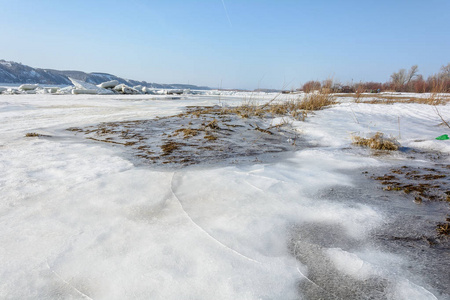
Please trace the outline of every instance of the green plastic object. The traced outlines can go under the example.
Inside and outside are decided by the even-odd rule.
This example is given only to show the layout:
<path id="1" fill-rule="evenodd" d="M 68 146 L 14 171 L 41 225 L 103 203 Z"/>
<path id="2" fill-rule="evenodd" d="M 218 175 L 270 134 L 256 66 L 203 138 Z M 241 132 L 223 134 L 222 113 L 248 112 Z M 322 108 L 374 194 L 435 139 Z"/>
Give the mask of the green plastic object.
<path id="1" fill-rule="evenodd" d="M 448 134 L 443 134 L 445 135 L 442 135 L 436 138 L 436 140 L 449 140 L 449 138 Z"/>

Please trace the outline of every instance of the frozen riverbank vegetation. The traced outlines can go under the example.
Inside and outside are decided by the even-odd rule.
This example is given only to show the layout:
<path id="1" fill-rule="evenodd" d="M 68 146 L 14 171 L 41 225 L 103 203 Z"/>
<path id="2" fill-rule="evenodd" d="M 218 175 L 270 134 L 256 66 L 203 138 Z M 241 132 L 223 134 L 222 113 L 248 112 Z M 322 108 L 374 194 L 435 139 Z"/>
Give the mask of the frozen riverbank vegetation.
<path id="1" fill-rule="evenodd" d="M 412 99 L 430 99 L 437 94 L 387 93 L 337 96 L 326 90 L 318 92 L 293 94 L 275 94 L 222 91 L 205 91 L 200 94 L 184 93 L 179 95 L 119 94 L 100 95 L 84 93 L 62 95 L 5 93 L 0 96 L 0 277 L 0 297 L 8 299 L 292 299 L 449 299 L 450 244 L 448 236 L 450 143 L 435 138 L 449 133 L 450 107 L 447 103 L 448 94 L 439 94 L 440 103 L 408 101 Z M 378 133 L 395 142 L 396 149 L 380 150 L 353 144 L 355 136 L 370 140 Z M 383 95 L 394 98 L 386 102 L 373 100 Z"/>

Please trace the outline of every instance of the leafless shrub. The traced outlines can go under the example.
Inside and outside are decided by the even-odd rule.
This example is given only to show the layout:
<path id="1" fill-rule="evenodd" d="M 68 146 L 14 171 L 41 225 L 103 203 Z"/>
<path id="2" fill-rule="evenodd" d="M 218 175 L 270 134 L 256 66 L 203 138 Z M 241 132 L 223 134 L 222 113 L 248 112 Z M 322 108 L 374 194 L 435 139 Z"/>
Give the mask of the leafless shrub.
<path id="1" fill-rule="evenodd" d="M 302 89 L 305 93 L 309 93 L 316 90 L 320 90 L 321 88 L 321 83 L 318 81 L 308 81 L 303 85 Z"/>

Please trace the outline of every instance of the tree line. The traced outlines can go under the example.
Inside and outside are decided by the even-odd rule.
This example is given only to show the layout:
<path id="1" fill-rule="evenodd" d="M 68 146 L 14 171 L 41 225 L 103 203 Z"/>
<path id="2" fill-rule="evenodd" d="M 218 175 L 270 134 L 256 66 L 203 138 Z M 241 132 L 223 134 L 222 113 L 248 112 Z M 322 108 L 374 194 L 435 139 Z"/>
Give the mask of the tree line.
<path id="1" fill-rule="evenodd" d="M 427 92 L 450 92 L 450 62 L 440 68 L 439 72 L 430 76 L 426 80 L 419 72 L 418 65 L 413 65 L 409 70 L 403 69 L 391 74 L 389 81 L 384 83 L 378 82 L 361 82 L 344 85 L 333 81 L 329 79 L 321 82 L 319 81 L 309 81 L 304 84 L 300 90 L 305 92 L 309 92 L 326 88 L 332 92 L 351 93 L 373 92 L 372 93 L 387 91 L 424 93 Z"/>

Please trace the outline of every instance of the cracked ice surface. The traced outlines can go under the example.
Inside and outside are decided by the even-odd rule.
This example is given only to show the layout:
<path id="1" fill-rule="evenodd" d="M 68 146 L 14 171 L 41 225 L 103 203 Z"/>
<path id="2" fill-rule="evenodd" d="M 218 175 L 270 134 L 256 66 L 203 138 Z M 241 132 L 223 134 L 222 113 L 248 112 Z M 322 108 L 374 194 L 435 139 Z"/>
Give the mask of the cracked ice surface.
<path id="1" fill-rule="evenodd" d="M 353 186 L 352 177 L 347 173 L 365 167 L 378 167 L 384 165 L 379 160 L 337 150 L 346 139 L 338 134 L 333 148 L 303 149 L 277 162 L 262 164 L 195 166 L 173 171 L 133 165 L 123 154 L 123 149 L 80 139 L 65 131 L 67 127 L 87 126 L 101 122 L 145 119 L 176 114 L 188 105 L 216 105 L 218 100 L 212 97 L 195 97 L 173 101 L 140 97 L 115 98 L 107 96 L 1 96 L 0 101 L 0 262 L 0 297 L 10 299 L 296 299 L 316 294 L 302 291 L 316 289 L 331 299 L 340 297 L 318 280 L 323 268 L 330 270 L 358 289 L 358 283 L 371 278 L 385 299 L 437 299 L 422 284 L 403 277 L 399 271 L 405 260 L 402 256 L 381 253 L 365 242 L 372 230 L 383 225 L 386 212 L 365 203 L 356 204 L 342 199 L 317 199 L 316 192 L 334 186 Z M 357 251 L 334 245 L 320 250 L 313 242 L 291 241 L 293 233 L 298 228 L 329 226 L 336 228 L 337 240 L 347 239 L 354 243 L 368 245 Z M 305 127 L 323 143 L 327 139 L 324 129 L 314 125 L 328 112 L 324 111 Z M 52 136 L 48 138 L 23 138 L 28 131 Z M 334 121 L 344 127 L 343 121 L 336 117 Z M 237 99 L 227 99 L 231 103 L 238 103 Z M 298 254 L 304 254 L 304 259 L 298 259 Z M 338 115 L 338 109 L 329 112 Z M 321 260 L 314 259 L 315 252 Z"/>

